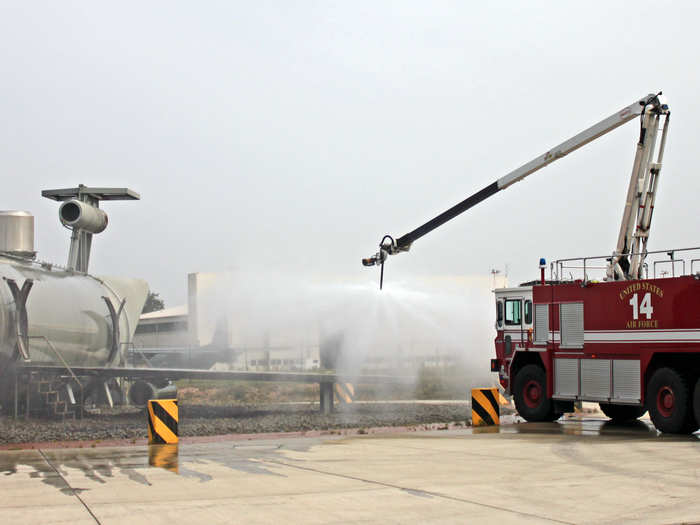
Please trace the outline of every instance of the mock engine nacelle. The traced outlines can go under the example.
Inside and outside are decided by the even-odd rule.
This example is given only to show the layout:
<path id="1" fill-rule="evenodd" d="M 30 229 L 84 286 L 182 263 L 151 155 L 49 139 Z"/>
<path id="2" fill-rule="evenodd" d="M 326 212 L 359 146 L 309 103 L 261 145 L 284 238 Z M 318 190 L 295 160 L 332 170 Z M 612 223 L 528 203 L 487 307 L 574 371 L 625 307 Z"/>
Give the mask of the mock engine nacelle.
<path id="1" fill-rule="evenodd" d="M 160 387 L 150 382 L 142 380 L 137 380 L 130 387 L 128 396 L 131 404 L 137 406 L 145 406 L 150 399 L 168 399 L 177 398 L 177 389 L 176 385 L 170 382 L 165 382 L 159 383 Z"/>
<path id="2" fill-rule="evenodd" d="M 99 208 L 88 203 L 77 200 L 70 200 L 62 203 L 59 209 L 59 217 L 63 225 L 74 230 L 82 230 L 94 234 L 99 233 L 105 230 L 108 224 L 108 217 L 106 213 Z"/>

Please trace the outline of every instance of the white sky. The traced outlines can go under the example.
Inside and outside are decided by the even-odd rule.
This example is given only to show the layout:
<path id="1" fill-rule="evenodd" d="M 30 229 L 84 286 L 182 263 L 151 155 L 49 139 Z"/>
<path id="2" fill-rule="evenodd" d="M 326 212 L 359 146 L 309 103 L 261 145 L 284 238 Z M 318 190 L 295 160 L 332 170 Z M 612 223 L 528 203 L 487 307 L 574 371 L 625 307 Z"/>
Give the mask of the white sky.
<path id="1" fill-rule="evenodd" d="M 378 272 L 361 268 L 360 259 L 373 253 L 383 233 L 400 236 L 504 174 L 643 95 L 664 89 L 673 113 L 650 249 L 697 245 L 700 149 L 696 143 L 699 118 L 699 2 L 501 2 L 489 7 L 486 2 L 9 2 L 0 2 L 0 152 L 3 186 L 0 209 L 27 209 L 36 215 L 38 248 L 42 259 L 65 262 L 69 234 L 58 224 L 56 203 L 40 198 L 41 189 L 86 185 L 129 187 L 141 193 L 141 202 L 106 203 L 110 227 L 94 240 L 91 272 L 142 277 L 172 305 L 185 301 L 187 272 L 246 268 L 334 279 L 378 279 Z M 411 252 L 391 259 L 386 280 L 410 281 L 411 275 L 487 275 L 490 269 L 508 264 L 512 283 L 538 277 L 538 259 L 611 253 L 616 240 L 638 129 L 633 122 L 487 201 L 415 243 Z"/>

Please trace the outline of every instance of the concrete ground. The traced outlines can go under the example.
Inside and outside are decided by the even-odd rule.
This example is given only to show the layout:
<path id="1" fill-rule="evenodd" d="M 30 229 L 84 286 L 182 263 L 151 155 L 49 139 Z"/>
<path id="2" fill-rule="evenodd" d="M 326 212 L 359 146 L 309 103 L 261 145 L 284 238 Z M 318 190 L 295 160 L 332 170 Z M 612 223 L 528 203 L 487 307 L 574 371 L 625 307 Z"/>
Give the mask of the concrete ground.
<path id="1" fill-rule="evenodd" d="M 621 428 L 591 417 L 548 424 L 508 424 L 495 428 L 385 434 L 329 438 L 277 438 L 242 441 L 224 441 L 174 446 L 14 450 L 0 453 L 0 523 L 84 524 L 99 523 L 157 524 L 188 523 L 499 523 L 700 523 L 700 436 L 678 437 L 659 435 L 646 422 Z"/>

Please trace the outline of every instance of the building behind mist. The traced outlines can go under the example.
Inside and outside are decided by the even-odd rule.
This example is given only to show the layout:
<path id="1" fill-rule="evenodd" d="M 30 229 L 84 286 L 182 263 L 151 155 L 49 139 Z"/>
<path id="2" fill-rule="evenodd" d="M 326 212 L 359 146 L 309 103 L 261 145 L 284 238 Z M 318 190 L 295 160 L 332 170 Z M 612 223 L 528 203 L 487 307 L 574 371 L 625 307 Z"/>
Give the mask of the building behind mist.
<path id="1" fill-rule="evenodd" d="M 331 294 L 289 286 L 278 281 L 252 282 L 230 273 L 189 273 L 187 281 L 188 303 L 141 315 L 130 356 L 133 366 L 156 366 L 178 368 L 212 368 L 263 371 L 332 369 L 341 371 L 409 374 L 423 368 L 448 368 L 457 365 L 470 346 L 470 341 L 445 329 L 456 323 L 441 317 L 445 310 L 459 318 L 462 314 L 455 305 L 439 307 L 439 296 L 400 297 L 401 301 L 382 301 L 388 294 L 382 295 L 372 313 L 365 311 L 365 292 L 354 295 L 334 290 Z M 431 313 L 429 321 L 421 320 L 421 307 Z"/>
<path id="2" fill-rule="evenodd" d="M 143 314 L 137 327 L 130 359 L 135 366 L 146 365 L 146 358 L 151 365 L 184 368 L 217 368 L 239 370 L 312 370 L 320 367 L 318 335 L 313 329 L 302 326 L 284 330 L 272 326 L 252 333 L 242 327 L 241 318 L 231 307 L 232 301 L 226 295 L 229 289 L 230 275 L 225 273 L 190 273 L 188 277 L 188 303 Z"/>

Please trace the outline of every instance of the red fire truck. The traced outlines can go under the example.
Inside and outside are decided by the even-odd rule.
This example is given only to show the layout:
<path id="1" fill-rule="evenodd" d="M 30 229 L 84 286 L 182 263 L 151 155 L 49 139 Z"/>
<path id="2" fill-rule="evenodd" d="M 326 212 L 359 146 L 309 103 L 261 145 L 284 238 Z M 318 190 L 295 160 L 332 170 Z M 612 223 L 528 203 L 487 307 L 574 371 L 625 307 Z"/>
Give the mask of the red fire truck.
<path id="1" fill-rule="evenodd" d="M 496 289 L 496 358 L 491 360 L 491 371 L 499 373 L 499 381 L 508 394 L 512 394 L 519 414 L 528 421 L 554 421 L 579 401 L 599 402 L 603 412 L 614 421 L 634 420 L 648 411 L 655 426 L 663 432 L 686 433 L 700 429 L 700 271 L 693 273 L 700 260 L 691 258 L 695 248 L 649 252 L 647 246 L 671 112 L 664 97 L 660 92 L 642 98 L 513 171 L 409 233 L 396 239 L 388 234 L 381 240 L 378 253 L 362 261 L 365 266 L 380 265 L 380 288 L 383 284 L 384 263 L 388 256 L 409 250 L 413 242 L 466 210 L 560 158 L 633 119 L 640 118 L 640 133 L 616 248 L 611 255 L 559 260 L 550 265 L 550 280 L 545 280 L 546 261 L 540 260 L 541 278 L 520 287 Z"/>
<path id="2" fill-rule="evenodd" d="M 491 361 L 491 371 L 498 372 L 501 385 L 513 395 L 518 413 L 528 421 L 551 421 L 572 410 L 574 401 L 598 401 L 603 412 L 614 421 L 634 420 L 649 410 L 652 421 L 660 431 L 676 433 L 692 432 L 700 427 L 700 311 L 700 274 L 691 275 L 611 281 L 599 281 L 584 277 L 572 281 L 552 280 L 496 290 L 496 358 Z M 675 258 L 655 262 L 679 269 L 686 261 L 677 256 L 680 251 L 672 252 Z M 553 267 L 583 269 L 581 264 L 572 265 L 573 261 L 557 261 Z"/>

